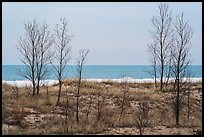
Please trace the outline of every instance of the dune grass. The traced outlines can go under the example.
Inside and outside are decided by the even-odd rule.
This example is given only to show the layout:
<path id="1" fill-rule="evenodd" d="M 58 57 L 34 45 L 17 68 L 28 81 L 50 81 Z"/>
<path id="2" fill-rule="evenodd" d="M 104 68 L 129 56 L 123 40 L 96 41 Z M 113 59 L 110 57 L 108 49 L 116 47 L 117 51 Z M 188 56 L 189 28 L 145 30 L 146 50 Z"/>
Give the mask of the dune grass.
<path id="1" fill-rule="evenodd" d="M 129 90 L 126 95 L 123 114 L 120 123 L 119 119 L 121 112 L 121 106 L 123 98 L 123 93 L 121 89 L 122 88 L 121 84 L 110 81 L 104 82 L 92 82 L 82 81 L 82 89 L 80 94 L 79 107 L 79 123 L 76 122 L 76 93 L 77 93 L 75 80 L 66 80 L 63 82 L 60 105 L 56 106 L 58 86 L 57 84 L 49 87 L 41 87 L 39 96 L 33 97 L 30 94 L 30 88 L 18 88 L 19 93 L 18 98 L 13 92 L 14 88 L 5 84 L 2 84 L 2 119 L 4 126 L 7 125 L 11 126 L 7 130 L 3 130 L 3 134 L 99 134 L 105 132 L 111 128 L 122 127 L 137 128 L 135 122 L 135 116 L 137 115 L 138 101 L 145 97 L 145 98 L 149 103 L 150 109 L 148 119 L 149 117 L 149 123 L 148 127 L 151 128 L 158 126 L 165 126 L 171 128 L 175 127 L 175 117 L 171 105 L 172 93 L 168 90 L 165 92 L 161 92 L 157 89 L 155 89 L 153 83 L 128 83 Z M 181 112 L 180 123 L 180 127 L 196 128 L 194 127 L 201 129 L 202 125 L 202 97 L 199 99 L 194 97 L 197 92 L 191 94 L 191 111 L 189 119 L 187 117 L 187 107 L 185 104 Z M 202 83 L 192 84 L 192 91 L 198 90 L 202 87 Z M 186 95 L 184 98 L 184 105 L 187 101 Z"/>

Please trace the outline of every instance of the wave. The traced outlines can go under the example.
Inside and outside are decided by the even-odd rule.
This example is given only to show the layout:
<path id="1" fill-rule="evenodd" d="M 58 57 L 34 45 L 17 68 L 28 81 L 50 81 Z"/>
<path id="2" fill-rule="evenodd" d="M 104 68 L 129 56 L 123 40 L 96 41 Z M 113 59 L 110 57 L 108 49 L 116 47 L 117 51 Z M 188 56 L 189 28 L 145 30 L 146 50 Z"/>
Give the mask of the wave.
<path id="1" fill-rule="evenodd" d="M 124 82 L 133 83 L 154 83 L 154 79 L 149 78 L 143 79 L 137 79 L 130 77 L 123 77 L 125 78 L 115 79 L 99 79 L 95 78 L 81 79 L 85 81 L 96 82 L 115 82 L 120 83 Z M 11 86 L 24 87 L 32 87 L 32 85 L 31 81 L 27 80 L 23 80 L 9 81 L 4 80 L 3 79 L 2 84 L 6 84 Z M 55 84 L 58 84 L 58 80 L 53 80 L 47 79 L 49 80 L 41 80 L 40 82 L 40 86 L 51 86 Z M 202 82 L 202 78 L 190 78 L 190 82 L 194 83 L 197 82 Z M 176 79 L 173 78 L 169 78 L 169 81 L 172 82 Z M 159 79 L 155 79 L 157 80 L 158 83 L 159 81 Z M 186 80 L 186 78 L 183 79 Z M 164 79 L 165 81 L 165 78 Z"/>
<path id="2" fill-rule="evenodd" d="M 32 87 L 32 82 L 28 80 L 23 80 L 9 81 L 4 80 L 3 79 L 2 84 L 6 84 L 11 86 L 24 87 Z M 44 86 L 50 86 L 58 83 L 58 80 L 41 80 L 40 82 L 40 86 L 46 85 Z"/>
<path id="3" fill-rule="evenodd" d="M 123 77 L 125 78 L 115 79 L 98 79 L 92 78 L 94 79 L 86 79 L 87 81 L 100 82 L 107 82 L 109 81 L 121 83 L 121 82 L 136 83 L 154 83 L 155 80 L 153 79 L 151 78 L 137 79 L 129 77 Z M 202 78 L 190 78 L 190 82 L 194 83 L 197 82 L 202 82 Z M 175 78 L 169 78 L 170 83 L 171 82 L 174 82 L 175 80 Z M 183 80 L 187 80 L 187 78 L 183 78 Z M 158 82 L 161 80 L 157 79 L 156 80 Z M 164 78 L 164 81 L 166 81 L 166 78 Z"/>

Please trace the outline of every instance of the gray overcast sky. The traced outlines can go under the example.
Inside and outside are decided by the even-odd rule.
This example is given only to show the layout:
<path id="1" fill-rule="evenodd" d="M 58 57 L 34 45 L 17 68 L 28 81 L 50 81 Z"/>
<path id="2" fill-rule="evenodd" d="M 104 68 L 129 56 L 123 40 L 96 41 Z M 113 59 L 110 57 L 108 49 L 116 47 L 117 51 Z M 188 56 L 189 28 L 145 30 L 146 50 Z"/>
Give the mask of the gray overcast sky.
<path id="1" fill-rule="evenodd" d="M 116 2 L 110 3 L 100 2 L 85 2 L 87 3 L 80 2 L 52 3 L 47 2 L 43 3 L 39 2 L 34 3 L 28 2 L 27 3 L 23 2 L 16 3 L 8 2 L 3 2 L 2 5 L 2 48 L 2 64 L 22 64 L 19 59 L 21 56 L 19 52 L 16 48 L 18 38 L 25 35 L 23 22 L 37 18 L 39 22 L 47 21 L 50 25 L 50 29 L 53 30 L 55 24 L 59 22 L 60 17 L 66 17 L 69 22 L 69 32 L 76 37 L 71 41 L 73 60 L 69 63 L 74 64 L 74 59 L 78 54 L 78 50 L 82 48 L 90 49 L 88 65 L 148 65 L 149 61 L 147 51 L 147 44 L 151 42 L 152 40 L 149 32 L 152 28 L 151 18 L 158 15 L 158 7 L 159 3 L 155 2 L 145 2 L 147 3 L 139 2 Z M 179 14 L 184 13 L 184 18 L 188 20 L 194 34 L 192 40 L 191 52 L 192 64 L 202 65 L 202 2 L 174 2 L 176 3 L 169 2 L 169 9 L 173 14 L 173 18 Z"/>

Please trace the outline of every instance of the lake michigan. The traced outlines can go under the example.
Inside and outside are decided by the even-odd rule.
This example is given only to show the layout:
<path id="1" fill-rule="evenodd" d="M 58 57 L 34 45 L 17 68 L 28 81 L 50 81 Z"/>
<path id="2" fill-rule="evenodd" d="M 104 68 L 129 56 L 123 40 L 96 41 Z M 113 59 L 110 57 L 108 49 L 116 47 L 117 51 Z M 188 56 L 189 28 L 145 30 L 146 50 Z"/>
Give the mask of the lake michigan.
<path id="1" fill-rule="evenodd" d="M 117 79 L 125 77 L 129 77 L 133 78 L 138 79 L 152 78 L 150 74 L 149 73 L 150 68 L 151 70 L 151 66 L 149 65 L 85 65 L 83 71 L 83 78 L 87 78 L 110 79 Z M 20 69 L 24 70 L 22 69 L 26 66 L 22 65 L 2 65 L 2 80 L 10 81 L 21 80 L 27 80 L 24 78 L 17 74 L 17 70 Z M 76 66 L 74 65 L 68 65 L 70 66 L 66 66 L 64 73 L 64 78 L 66 79 L 71 78 L 75 78 L 77 75 L 76 70 Z M 202 65 L 192 65 L 190 68 L 192 75 L 191 77 L 198 78 L 202 78 Z M 57 80 L 57 76 L 56 78 L 54 71 L 53 73 L 53 67 L 51 66 L 49 66 L 50 72 L 47 78 L 45 79 L 50 79 Z"/>

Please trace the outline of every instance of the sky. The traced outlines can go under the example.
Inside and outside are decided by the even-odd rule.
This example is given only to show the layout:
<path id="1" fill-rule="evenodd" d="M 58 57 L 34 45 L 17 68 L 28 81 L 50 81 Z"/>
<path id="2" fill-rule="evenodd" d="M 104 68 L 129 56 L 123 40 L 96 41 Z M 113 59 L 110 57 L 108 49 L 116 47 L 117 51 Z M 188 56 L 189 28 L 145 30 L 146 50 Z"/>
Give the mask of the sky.
<path id="1" fill-rule="evenodd" d="M 158 16 L 158 2 L 58 2 L 11 2 L 2 2 L 2 65 L 15 64 L 23 64 L 20 60 L 22 56 L 16 47 L 19 37 L 25 36 L 24 23 L 35 18 L 40 22 L 47 21 L 50 26 L 50 30 L 52 31 L 57 23 L 59 23 L 60 18 L 64 17 L 68 19 L 69 30 L 69 34 L 74 36 L 70 44 L 72 47 L 72 59 L 69 64 L 75 64 L 75 59 L 78 55 L 78 51 L 83 48 L 89 49 L 88 60 L 87 65 L 149 65 L 150 63 L 147 48 L 147 44 L 151 43 L 152 39 L 149 32 L 154 29 L 151 20 L 152 16 Z M 190 49 L 192 64 L 197 65 L 202 65 L 202 2 L 169 2 L 169 10 L 172 11 L 172 16 L 174 20 L 178 14 L 184 13 L 184 19 L 188 20 L 189 25 L 191 26 L 193 31 L 192 44 Z"/>

